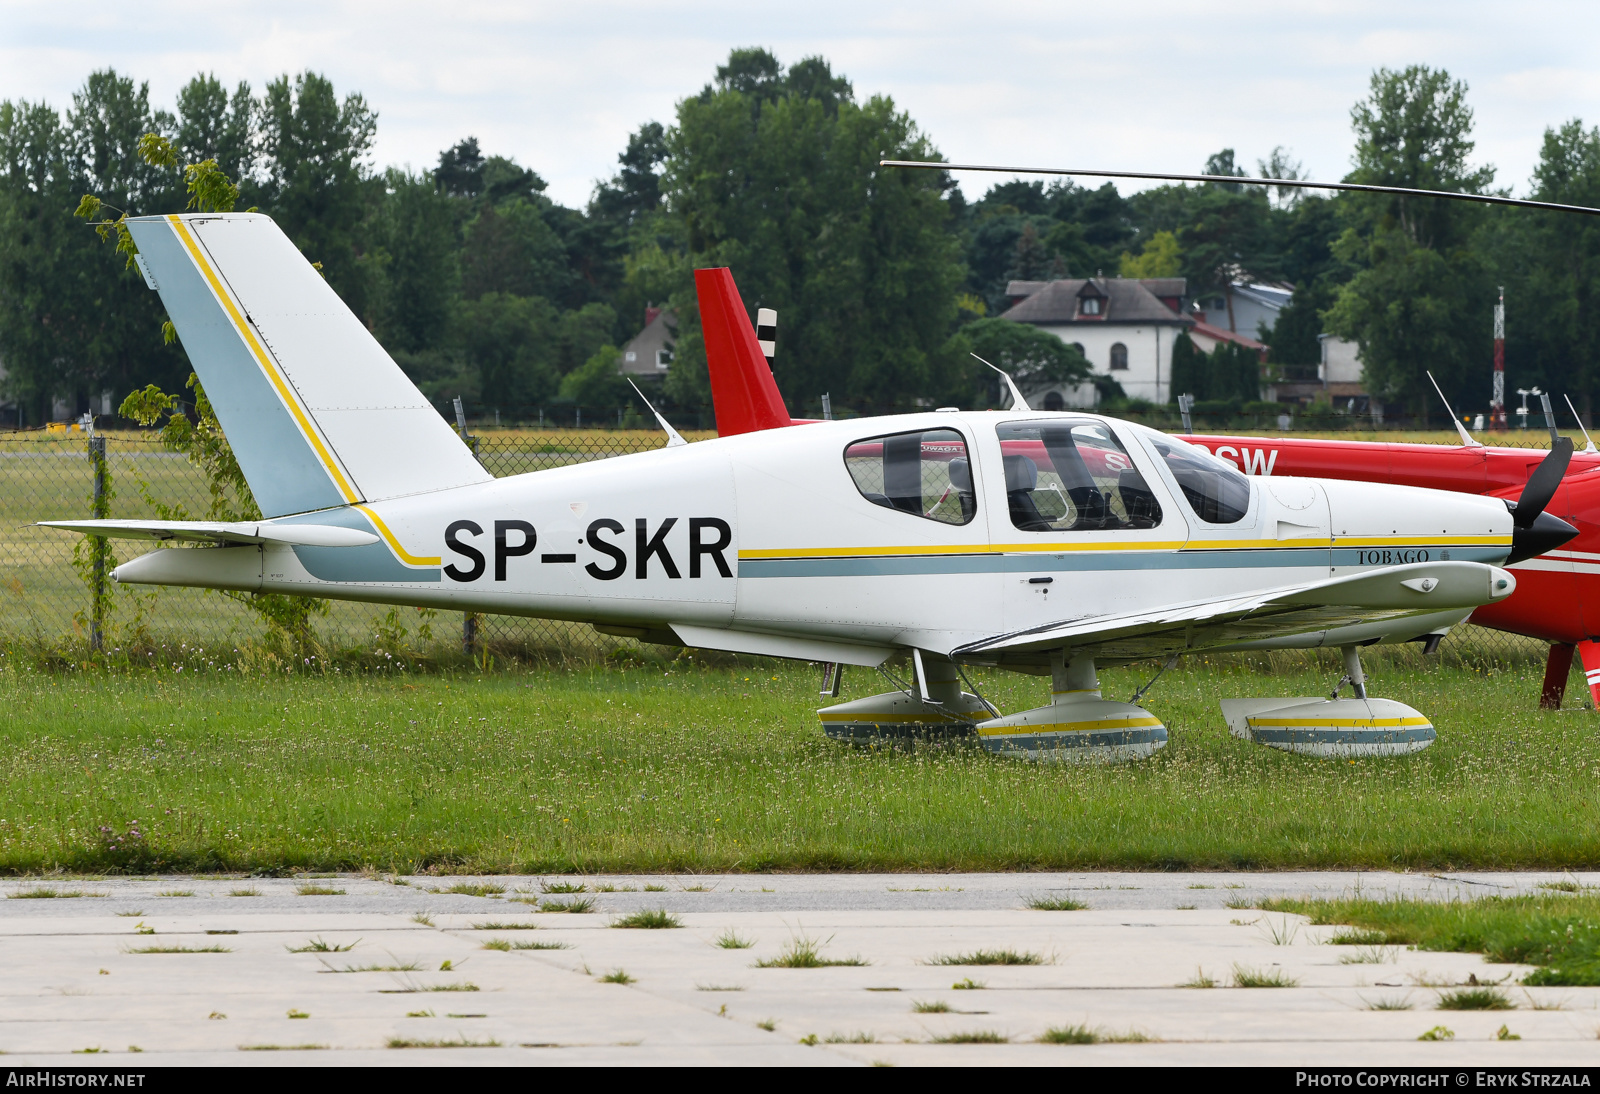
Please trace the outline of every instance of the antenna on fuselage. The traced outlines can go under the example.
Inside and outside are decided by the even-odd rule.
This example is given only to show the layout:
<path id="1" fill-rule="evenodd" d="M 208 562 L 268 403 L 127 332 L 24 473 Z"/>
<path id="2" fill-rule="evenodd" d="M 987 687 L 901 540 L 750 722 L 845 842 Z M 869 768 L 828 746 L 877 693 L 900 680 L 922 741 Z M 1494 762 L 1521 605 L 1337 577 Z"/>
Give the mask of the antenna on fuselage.
<path id="1" fill-rule="evenodd" d="M 1021 409 L 1031 409 L 1026 399 L 1018 388 L 1010 374 L 989 362 L 973 352 L 972 356 L 1002 376 L 1013 400 L 1012 410 Z"/>
<path id="2" fill-rule="evenodd" d="M 668 436 L 667 448 L 687 444 L 686 440 L 680 435 L 642 393 L 631 378 L 627 381 L 656 419 Z"/>
<path id="3" fill-rule="evenodd" d="M 1586 440 L 1586 446 L 1585 453 L 1593 454 L 1597 452 L 1596 446 L 1588 434 L 1581 419 L 1572 404 L 1569 396 L 1563 395 L 1565 400 L 1578 425 Z"/>
<path id="4" fill-rule="evenodd" d="M 1430 371 L 1427 371 L 1427 376 L 1444 404 L 1461 439 L 1463 446 L 1468 447 L 1484 447 L 1481 443 L 1472 438 L 1462 422 L 1456 415 Z"/>

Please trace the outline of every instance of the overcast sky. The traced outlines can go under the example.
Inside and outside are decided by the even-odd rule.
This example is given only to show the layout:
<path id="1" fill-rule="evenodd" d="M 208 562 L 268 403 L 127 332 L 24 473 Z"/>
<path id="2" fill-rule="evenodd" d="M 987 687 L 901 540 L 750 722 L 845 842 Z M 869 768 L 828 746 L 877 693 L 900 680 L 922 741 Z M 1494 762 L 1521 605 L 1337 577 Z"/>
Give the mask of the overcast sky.
<path id="1" fill-rule="evenodd" d="M 1498 182 L 1524 194 L 1544 128 L 1575 116 L 1600 123 L 1600 5 L 1554 0 L 1515 3 L 1324 0 L 1293 2 L 965 2 L 867 3 L 824 0 L 777 5 L 717 0 L 494 3 L 330 0 L 202 5 L 157 0 L 92 6 L 0 0 L 0 99 L 42 99 L 63 108 L 89 71 L 106 65 L 149 82 L 154 104 L 170 107 L 177 89 L 199 70 L 258 87 L 277 74 L 314 69 L 330 77 L 341 93 L 358 89 L 379 113 L 376 163 L 431 167 L 440 149 L 467 135 L 543 174 L 556 200 L 581 206 L 598 178 L 611 175 L 628 133 L 647 120 L 671 121 L 676 101 L 699 90 L 734 46 L 765 45 L 786 63 L 819 53 L 853 81 L 858 95 L 890 94 L 952 161 L 1193 171 L 1215 150 L 1231 145 L 1246 164 L 1285 144 L 1314 177 L 1336 177 L 1349 169 L 1349 107 L 1365 93 L 1371 70 L 1423 62 L 1467 80 L 1477 119 L 1478 160 L 1498 168 Z M 974 197 L 992 180 L 968 175 L 962 185 Z"/>

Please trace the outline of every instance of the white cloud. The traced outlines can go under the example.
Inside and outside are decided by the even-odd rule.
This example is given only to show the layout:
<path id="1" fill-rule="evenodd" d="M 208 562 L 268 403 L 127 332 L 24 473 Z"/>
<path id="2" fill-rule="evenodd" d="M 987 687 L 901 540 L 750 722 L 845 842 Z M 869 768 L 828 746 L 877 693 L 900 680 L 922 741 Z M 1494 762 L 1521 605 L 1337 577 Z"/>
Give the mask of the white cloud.
<path id="1" fill-rule="evenodd" d="M 822 53 L 862 94 L 890 93 L 950 158 L 974 161 L 1189 171 L 1226 145 L 1246 164 L 1285 144 L 1318 176 L 1337 176 L 1349 167 L 1349 106 L 1365 93 L 1372 68 L 1420 63 L 1444 67 L 1471 84 L 1481 158 L 1498 166 L 1500 183 L 1525 186 L 1545 127 L 1578 115 L 1596 123 L 1598 9 L 1568 0 L 1527 3 L 1280 2 L 1190 3 L 1126 0 L 1120 5 L 1019 0 L 1003 5 L 814 2 L 767 7 L 729 0 L 692 0 L 668 6 L 639 2 L 533 3 L 289 0 L 237 4 L 217 15 L 169 0 L 84 13 L 66 6 L 0 0 L 0 98 L 44 99 L 63 107 L 90 70 L 107 65 L 150 82 L 153 99 L 164 106 L 196 70 L 259 86 L 279 74 L 313 69 L 329 75 L 341 91 L 359 90 L 380 113 L 376 162 L 428 168 L 442 148 L 471 133 L 490 151 L 511 155 L 550 179 L 552 195 L 571 205 L 585 201 L 596 179 L 611 174 L 628 133 L 647 120 L 670 120 L 676 101 L 699 90 L 733 46 L 766 45 L 787 62 Z"/>

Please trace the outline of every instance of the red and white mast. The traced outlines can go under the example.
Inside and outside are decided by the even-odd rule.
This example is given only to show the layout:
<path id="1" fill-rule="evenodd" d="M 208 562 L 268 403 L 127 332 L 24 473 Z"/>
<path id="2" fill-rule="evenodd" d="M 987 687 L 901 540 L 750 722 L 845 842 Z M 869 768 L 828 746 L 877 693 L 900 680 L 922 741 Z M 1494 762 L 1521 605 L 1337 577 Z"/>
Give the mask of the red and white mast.
<path id="1" fill-rule="evenodd" d="M 1490 429 L 1504 431 L 1507 427 L 1505 408 L 1504 343 L 1504 289 L 1500 286 L 1500 295 L 1494 310 L 1494 340 L 1493 361 L 1494 365 Z"/>

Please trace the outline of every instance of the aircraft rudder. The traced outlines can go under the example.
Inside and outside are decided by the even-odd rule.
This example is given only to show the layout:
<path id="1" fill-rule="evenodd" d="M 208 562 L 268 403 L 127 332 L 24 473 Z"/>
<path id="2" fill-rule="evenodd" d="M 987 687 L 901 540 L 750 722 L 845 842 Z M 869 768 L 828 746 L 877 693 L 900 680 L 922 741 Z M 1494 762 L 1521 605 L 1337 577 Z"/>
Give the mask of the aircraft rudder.
<path id="1" fill-rule="evenodd" d="M 725 436 L 787 426 L 792 422 L 728 267 L 698 269 L 694 272 L 714 408 L 719 435 Z"/>
<path id="2" fill-rule="evenodd" d="M 144 217 L 127 221 L 145 269 L 159 294 L 261 510 L 268 516 L 336 506 L 357 499 L 341 487 L 256 355 L 260 352 L 217 272 L 210 265 L 192 235 L 179 217 Z"/>

